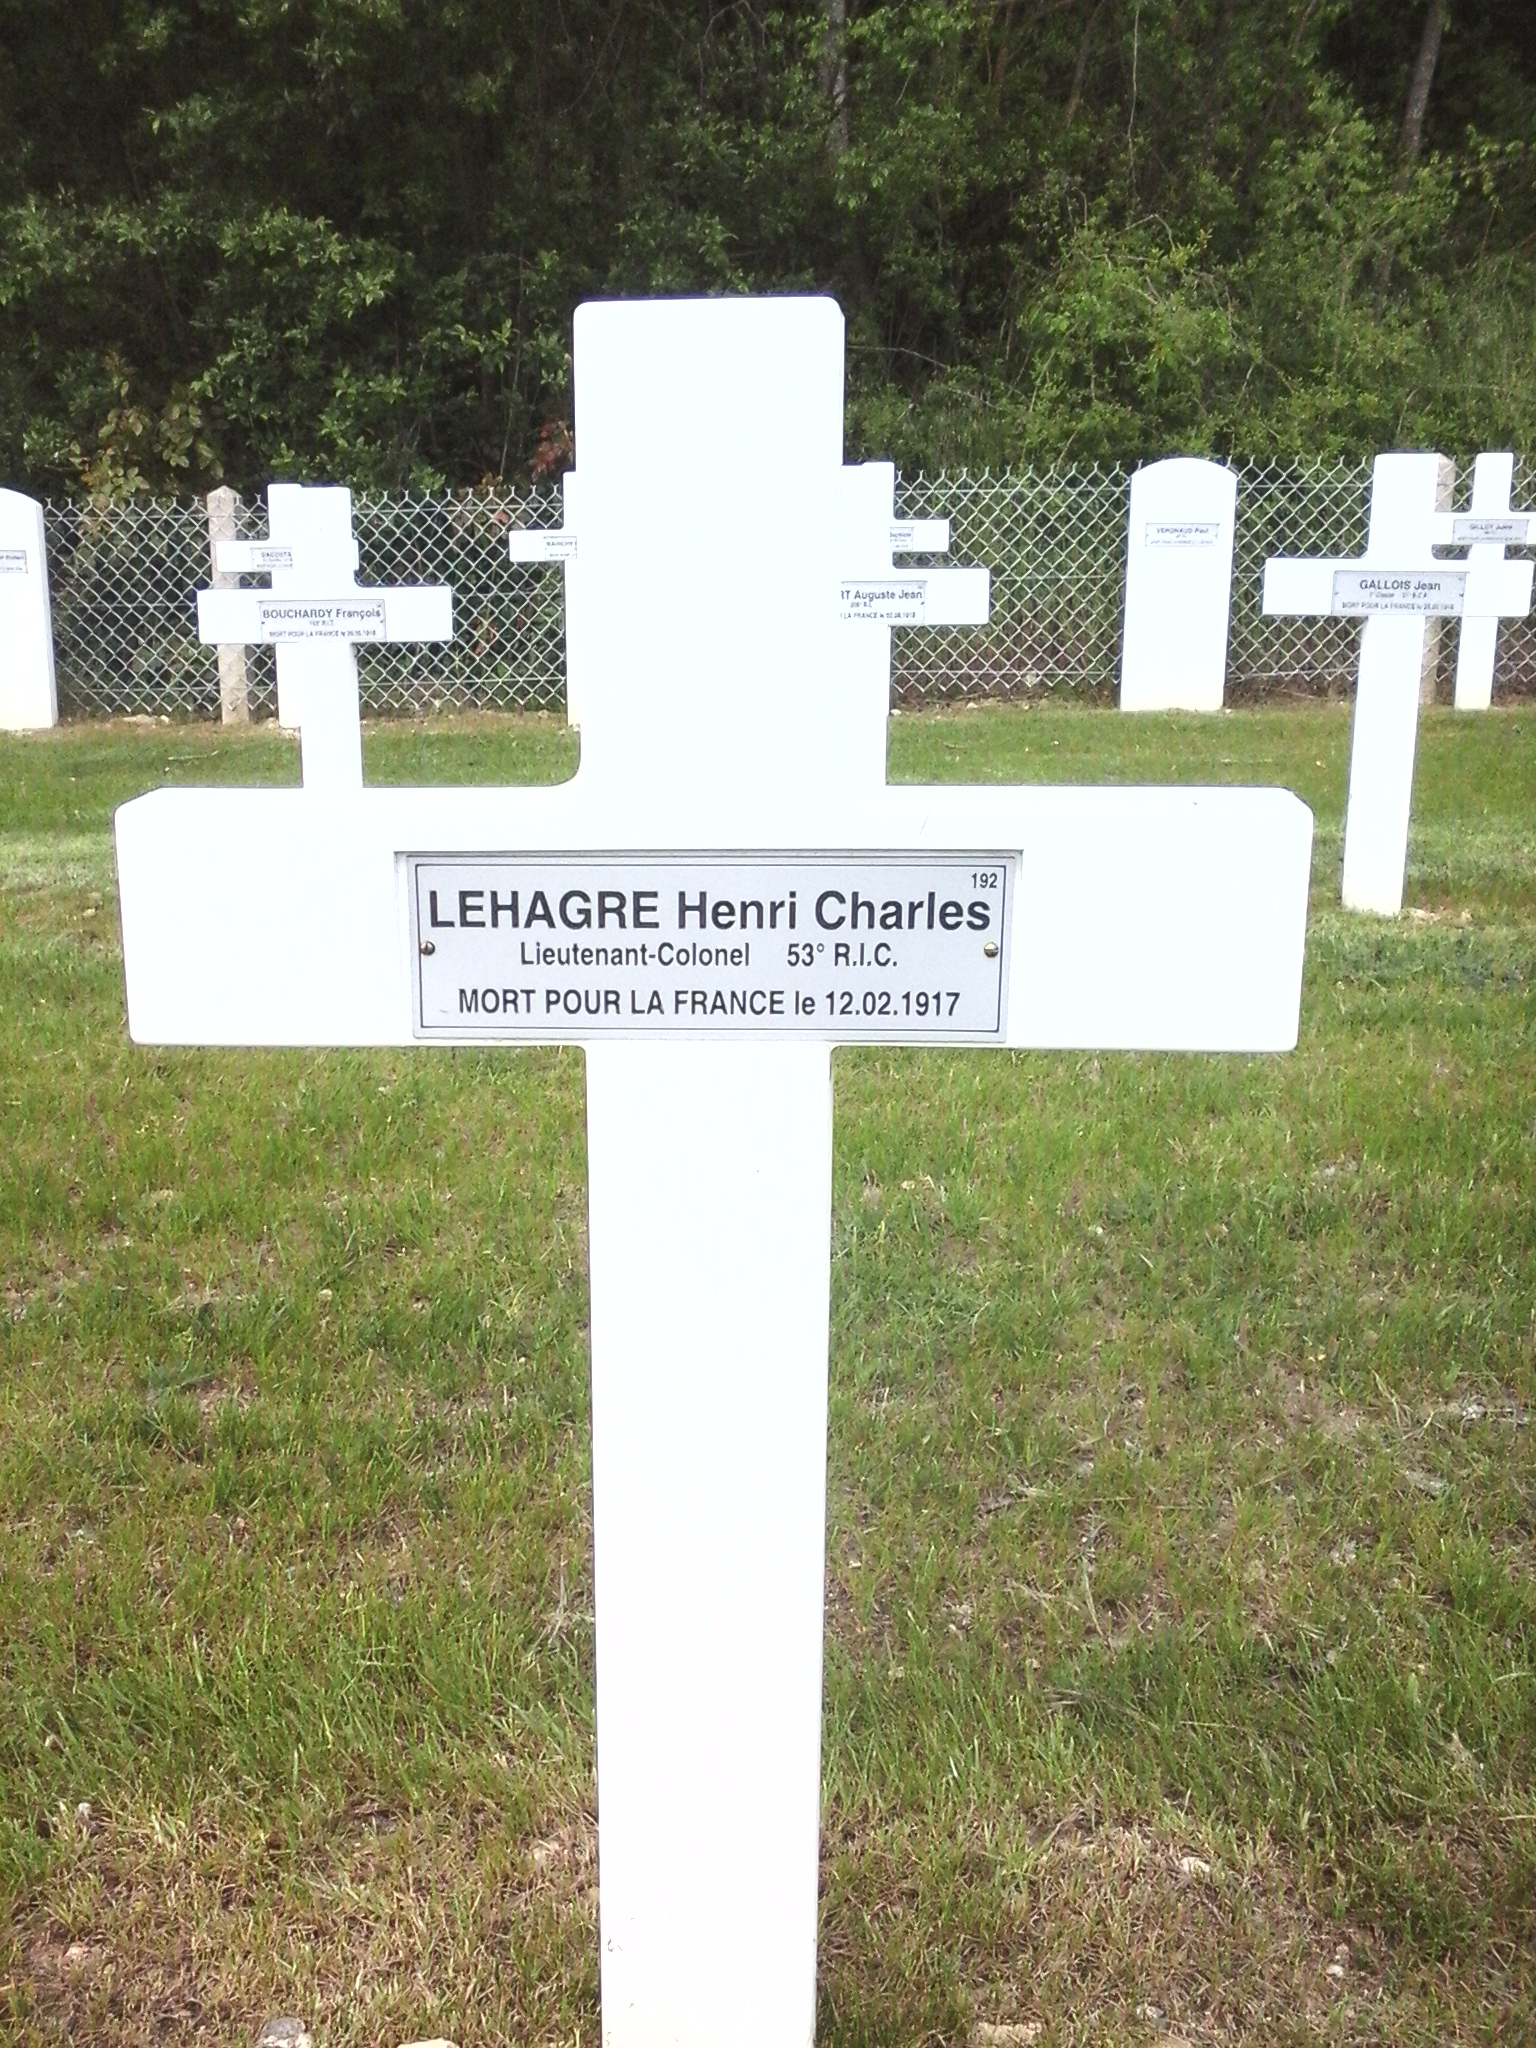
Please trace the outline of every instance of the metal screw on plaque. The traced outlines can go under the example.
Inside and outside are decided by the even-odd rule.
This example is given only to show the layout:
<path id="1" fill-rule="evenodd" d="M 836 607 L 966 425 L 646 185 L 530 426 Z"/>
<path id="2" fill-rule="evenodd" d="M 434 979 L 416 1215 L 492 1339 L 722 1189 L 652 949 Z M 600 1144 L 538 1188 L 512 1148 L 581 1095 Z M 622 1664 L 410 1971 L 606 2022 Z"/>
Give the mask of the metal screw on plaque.
<path id="1" fill-rule="evenodd" d="M 430 940 L 425 940 L 421 942 L 420 949 L 421 954 L 428 956 L 434 955 L 436 950 L 434 941 Z"/>
<path id="2" fill-rule="evenodd" d="M 983 947 L 984 956 L 989 959 L 996 958 L 999 952 L 999 947 L 996 941 L 988 940 Z"/>

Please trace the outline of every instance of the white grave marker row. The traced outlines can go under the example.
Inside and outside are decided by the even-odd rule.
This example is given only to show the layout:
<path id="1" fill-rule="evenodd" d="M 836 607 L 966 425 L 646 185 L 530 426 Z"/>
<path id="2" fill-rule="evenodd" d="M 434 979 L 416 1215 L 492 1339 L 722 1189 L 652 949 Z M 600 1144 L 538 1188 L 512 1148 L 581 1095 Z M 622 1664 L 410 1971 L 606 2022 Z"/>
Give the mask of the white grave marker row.
<path id="1" fill-rule="evenodd" d="M 1178 456 L 1137 469 L 1131 478 L 1120 702 L 1122 711 L 1220 710 L 1224 698 L 1237 487 L 1237 475 L 1223 464 Z"/>
<path id="2" fill-rule="evenodd" d="M 1268 614 L 1359 617 L 1363 619 L 1345 830 L 1342 895 L 1345 906 L 1395 916 L 1402 905 L 1418 716 L 1426 665 L 1433 649 L 1426 632 L 1429 619 L 1453 616 L 1468 620 L 1525 615 L 1531 605 L 1532 563 L 1499 560 L 1461 566 L 1436 560 L 1434 546 L 1455 541 L 1456 520 L 1447 511 L 1454 483 L 1454 467 L 1440 455 L 1396 453 L 1375 458 L 1367 549 L 1359 560 L 1273 558 L 1265 566 L 1264 609 Z"/>
<path id="3" fill-rule="evenodd" d="M 0 489 L 0 729 L 19 731 L 53 727 L 58 717 L 43 511 L 39 502 L 10 489 Z"/>
<path id="4" fill-rule="evenodd" d="M 887 787 L 878 661 L 848 666 L 849 634 L 884 643 L 885 627 L 841 621 L 848 495 L 842 456 L 843 319 L 831 301 L 784 299 L 582 306 L 574 341 L 578 469 L 566 480 L 568 657 L 583 746 L 577 777 L 549 789 L 162 790 L 123 807 L 116 819 L 130 1024 L 141 1043 L 340 1045 L 521 1038 L 584 1044 L 587 1064 L 603 2039 L 608 2048 L 807 2048 L 814 2025 L 832 1114 L 830 1046 L 875 1040 L 1248 1050 L 1289 1048 L 1297 1035 L 1311 836 L 1307 809 L 1283 790 Z M 652 520 L 656 418 L 686 413 L 693 425 L 687 542 Z M 886 516 L 884 480 L 862 486 Z"/>

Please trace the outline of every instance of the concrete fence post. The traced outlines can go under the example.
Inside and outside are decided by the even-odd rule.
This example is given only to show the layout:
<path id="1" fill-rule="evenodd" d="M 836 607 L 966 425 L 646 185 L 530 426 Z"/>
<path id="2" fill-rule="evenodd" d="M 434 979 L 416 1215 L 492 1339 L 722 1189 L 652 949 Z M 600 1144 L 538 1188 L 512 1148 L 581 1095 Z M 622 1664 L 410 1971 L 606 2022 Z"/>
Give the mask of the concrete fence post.
<path id="1" fill-rule="evenodd" d="M 250 716 L 245 647 L 238 645 L 220 645 L 217 650 L 220 686 L 221 721 L 226 725 L 248 723 Z M 207 507 L 212 589 L 238 588 L 238 575 L 219 571 L 217 558 L 218 542 L 236 539 L 239 499 L 233 488 L 221 487 L 207 494 Z"/>

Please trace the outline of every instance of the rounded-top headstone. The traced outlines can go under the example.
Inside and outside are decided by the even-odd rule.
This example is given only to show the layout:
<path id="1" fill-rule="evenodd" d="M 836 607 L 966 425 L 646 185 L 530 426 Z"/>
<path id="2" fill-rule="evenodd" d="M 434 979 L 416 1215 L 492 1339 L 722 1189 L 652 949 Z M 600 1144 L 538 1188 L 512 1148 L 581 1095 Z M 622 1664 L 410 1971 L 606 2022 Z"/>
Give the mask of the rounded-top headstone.
<path id="1" fill-rule="evenodd" d="M 1224 698 L 1237 485 L 1235 471 L 1203 458 L 1175 457 L 1136 470 L 1131 480 L 1120 704 L 1122 710 L 1220 710 Z"/>
<path id="2" fill-rule="evenodd" d="M 56 726 L 58 715 L 43 513 L 38 501 L 12 490 L 0 489 L 0 729 L 21 731 Z"/>

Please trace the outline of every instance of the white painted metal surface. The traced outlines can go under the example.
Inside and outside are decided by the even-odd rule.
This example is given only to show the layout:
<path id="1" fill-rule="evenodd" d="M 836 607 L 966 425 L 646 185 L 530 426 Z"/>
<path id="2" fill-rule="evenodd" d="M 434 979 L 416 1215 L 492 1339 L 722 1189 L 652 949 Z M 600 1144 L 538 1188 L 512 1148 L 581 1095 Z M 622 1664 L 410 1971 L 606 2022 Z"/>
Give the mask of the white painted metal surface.
<path id="1" fill-rule="evenodd" d="M 1465 514 L 1442 515 L 1436 522 L 1436 540 L 1443 545 L 1468 547 L 1468 583 L 1459 636 L 1454 703 L 1459 712 L 1490 709 L 1501 617 L 1523 615 L 1530 606 L 1532 564 L 1507 562 L 1505 546 L 1531 544 L 1536 516 L 1511 510 L 1514 461 L 1513 453 L 1480 453 L 1475 460 L 1471 505 Z"/>
<path id="2" fill-rule="evenodd" d="M 1219 462 L 1177 456 L 1142 467 L 1131 476 L 1120 709 L 1219 711 L 1224 699 L 1237 487 L 1236 473 Z"/>
<path id="3" fill-rule="evenodd" d="M 583 759 L 572 783 L 540 789 L 161 791 L 124 807 L 116 818 L 130 1020 L 136 1039 L 177 1043 L 403 1044 L 413 1037 L 410 855 L 923 853 L 996 850 L 1017 862 L 1006 1033 L 1009 1044 L 1285 1049 L 1297 1035 L 1311 836 L 1310 813 L 1278 790 L 886 787 L 887 627 L 839 623 L 847 492 L 868 490 L 880 549 L 890 548 L 887 486 L 848 484 L 842 456 L 842 316 L 828 300 L 725 300 L 583 306 L 575 325 L 577 471 L 566 481 L 568 656 Z M 808 2048 L 814 2023 L 831 1118 L 828 1044 L 711 1041 L 704 1022 L 695 1041 L 588 1043 L 603 2041 L 619 2048 Z M 688 545 L 648 518 L 656 419 L 687 416 L 694 450 Z"/>
<path id="4" fill-rule="evenodd" d="M 1392 453 L 1375 458 L 1367 552 L 1358 561 L 1273 559 L 1265 565 L 1264 610 L 1275 614 L 1364 616 L 1351 757 L 1341 897 L 1347 907 L 1396 916 L 1402 905 L 1418 713 L 1434 652 L 1429 620 L 1465 614 L 1472 599 L 1472 571 L 1436 560 L 1433 547 L 1451 539 L 1448 509 L 1454 486 L 1454 465 L 1437 454 Z M 1531 564 L 1502 564 L 1480 568 L 1475 602 L 1528 610 L 1531 591 Z"/>
<path id="5" fill-rule="evenodd" d="M 43 510 L 39 502 L 10 489 L 0 489 L 0 730 L 35 730 L 55 726 L 58 716 Z"/>

